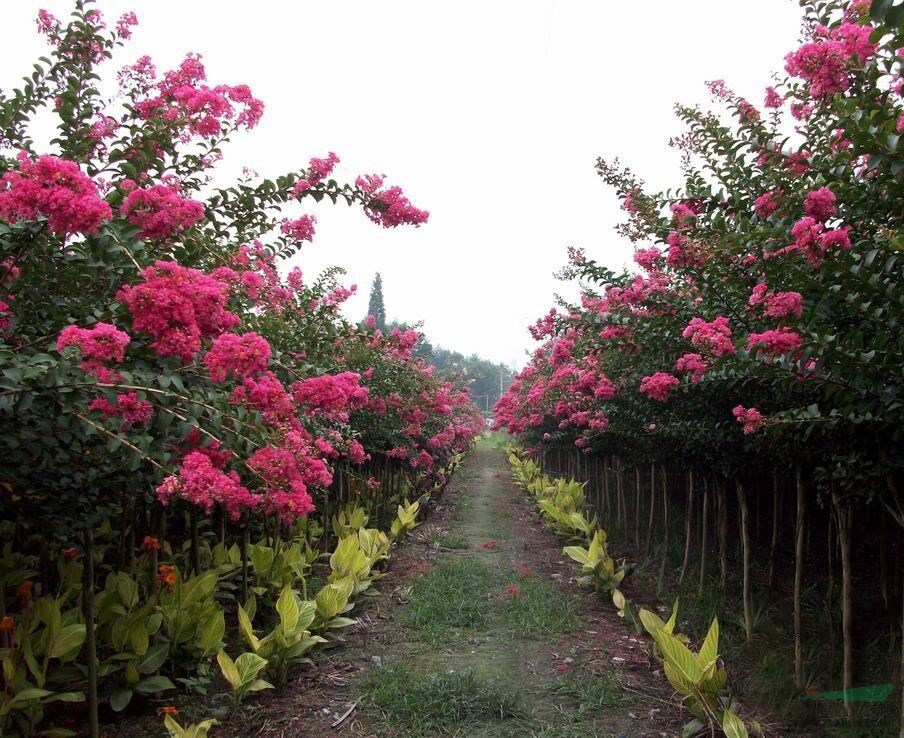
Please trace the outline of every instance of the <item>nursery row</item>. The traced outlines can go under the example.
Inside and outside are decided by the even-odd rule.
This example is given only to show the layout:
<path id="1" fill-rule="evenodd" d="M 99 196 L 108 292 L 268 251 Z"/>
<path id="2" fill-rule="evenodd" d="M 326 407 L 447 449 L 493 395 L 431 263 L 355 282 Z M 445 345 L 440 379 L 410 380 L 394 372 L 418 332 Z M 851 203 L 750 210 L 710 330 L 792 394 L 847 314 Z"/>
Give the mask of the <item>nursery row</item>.
<path id="1" fill-rule="evenodd" d="M 315 237 L 314 203 L 344 201 L 382 228 L 419 226 L 429 217 L 381 175 L 363 174 L 343 185 L 333 177 L 339 159 L 333 152 L 269 180 L 249 173 L 230 186 L 217 168 L 225 144 L 237 131 L 255 128 L 265 108 L 246 85 L 208 82 L 201 57 L 190 52 L 176 68 L 158 74 L 150 57 L 107 71 L 138 20 L 132 12 L 110 21 L 88 0 L 79 0 L 66 23 L 41 10 L 37 24 L 49 47 L 17 88 L 0 93 L 0 151 L 0 206 L 0 515 L 4 544 L 0 583 L 0 734 L 70 736 L 74 726 L 97 736 L 99 715 L 175 689 L 203 692 L 212 686 L 211 660 L 215 655 L 236 701 L 286 674 L 330 629 L 348 623 L 343 614 L 373 578 L 393 539 L 412 526 L 420 496 L 441 488 L 483 424 L 460 379 L 445 380 L 412 354 L 419 333 L 395 328 L 386 336 L 372 317 L 356 325 L 341 317 L 340 306 L 355 290 L 341 285 L 339 268 L 312 278 L 282 264 Z M 233 661 L 223 649 L 239 641 L 246 652 Z M 224 626 L 238 616 L 238 633 Z M 328 570 L 317 564 L 330 551 Z"/>
<path id="2" fill-rule="evenodd" d="M 652 651 L 661 664 L 664 674 L 693 718 L 685 727 L 684 735 L 695 735 L 707 730 L 711 735 L 717 726 L 729 738 L 746 738 L 749 734 L 727 687 L 727 672 L 719 666 L 719 621 L 714 618 L 697 654 L 690 650 L 688 636 L 674 631 L 678 618 L 678 601 L 674 603 L 669 620 L 664 621 L 652 611 L 632 603 L 618 587 L 634 567 L 623 560 L 615 561 L 609 553 L 607 537 L 584 494 L 584 484 L 571 479 L 547 476 L 537 462 L 525 457 L 521 449 L 510 445 L 508 455 L 516 484 L 533 497 L 545 522 L 561 537 L 585 544 L 566 546 L 562 551 L 581 566 L 579 583 L 592 585 L 597 592 L 608 592 L 619 616 L 630 620 L 639 634 L 645 630 L 654 640 Z M 763 734 L 758 724 L 752 720 L 757 735 Z"/>
<path id="3" fill-rule="evenodd" d="M 797 695 L 808 687 L 800 611 L 813 586 L 823 594 L 826 612 L 812 642 L 832 643 L 837 631 L 842 662 L 834 673 L 816 672 L 844 691 L 847 714 L 855 714 L 855 688 L 873 679 L 876 660 L 865 648 L 876 640 L 887 653 L 901 636 L 889 632 L 888 619 L 902 615 L 900 578 L 904 519 L 902 447 L 904 360 L 904 285 L 901 260 L 904 165 L 898 143 L 904 124 L 901 9 L 889 2 L 817 2 L 804 2 L 803 44 L 785 57 L 785 73 L 766 89 L 761 108 L 731 91 L 722 80 L 708 83 L 720 112 L 677 106 L 685 131 L 670 142 L 682 154 L 683 184 L 663 194 L 650 193 L 630 170 L 600 159 L 598 173 L 618 193 L 628 217 L 618 231 L 634 242 L 637 271 L 611 272 L 575 250 L 561 277 L 580 280 L 581 304 L 561 303 L 530 329 L 541 345 L 496 408 L 497 427 L 506 428 L 541 459 L 567 459 L 572 474 L 591 465 L 595 470 L 580 479 L 607 479 L 607 510 L 635 528 L 633 540 L 647 548 L 660 485 L 666 490 L 660 507 L 687 521 L 679 585 L 687 587 L 691 552 L 705 563 L 707 545 L 726 542 L 731 518 L 740 548 L 745 640 L 753 639 L 757 557 L 765 568 L 762 593 L 793 590 L 793 656 Z M 885 660 L 881 682 L 900 681 L 901 666 Z M 726 592 L 729 546 L 722 546 L 720 598 Z M 751 525 L 757 526 L 769 510 L 771 533 L 754 540 Z"/>

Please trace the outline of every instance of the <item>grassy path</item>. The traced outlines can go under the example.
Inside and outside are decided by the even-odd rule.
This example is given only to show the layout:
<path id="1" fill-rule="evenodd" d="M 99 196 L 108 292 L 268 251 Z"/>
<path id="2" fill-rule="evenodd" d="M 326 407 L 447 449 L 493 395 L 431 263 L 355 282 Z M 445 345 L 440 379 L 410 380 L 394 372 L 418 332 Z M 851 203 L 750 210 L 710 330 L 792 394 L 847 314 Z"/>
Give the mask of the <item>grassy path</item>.
<path id="1" fill-rule="evenodd" d="M 352 689 L 364 713 L 344 734 L 387 736 L 536 736 L 540 738 L 607 736 L 674 736 L 674 711 L 651 682 L 640 643 L 613 611 L 568 581 L 575 571 L 561 554 L 561 544 L 539 525 L 529 503 L 514 490 L 504 453 L 484 442 L 468 458 L 458 474 L 446 514 L 422 525 L 405 556 L 393 567 L 405 570 L 391 593 L 396 603 L 381 615 L 370 636 L 368 668 Z"/>

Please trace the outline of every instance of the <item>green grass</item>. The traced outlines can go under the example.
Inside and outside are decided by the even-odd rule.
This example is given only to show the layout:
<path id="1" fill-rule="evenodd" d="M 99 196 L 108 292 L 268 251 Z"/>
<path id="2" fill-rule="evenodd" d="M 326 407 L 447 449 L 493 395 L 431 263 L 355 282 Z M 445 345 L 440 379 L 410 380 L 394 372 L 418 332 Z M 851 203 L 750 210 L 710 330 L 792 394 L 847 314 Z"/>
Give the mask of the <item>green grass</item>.
<path id="1" fill-rule="evenodd" d="M 613 671 L 600 675 L 592 675 L 587 673 L 568 675 L 560 680 L 557 693 L 574 701 L 577 705 L 578 714 L 583 715 L 588 712 L 597 711 L 605 707 L 621 704 L 624 700 L 617 676 Z"/>
<path id="2" fill-rule="evenodd" d="M 405 622 L 414 628 L 423 640 L 433 643 L 444 641 L 449 630 L 459 628 L 481 628 L 488 624 L 491 610 L 491 570 L 478 559 L 460 559 L 443 562 L 413 585 L 408 608 L 404 615 Z"/>
<path id="3" fill-rule="evenodd" d="M 499 620 L 507 630 L 524 637 L 542 637 L 561 633 L 577 627 L 573 601 L 570 597 L 564 597 L 559 589 L 536 576 L 518 577 L 517 584 L 519 594 L 506 600 L 500 604 L 497 614 Z"/>
<path id="4" fill-rule="evenodd" d="M 531 638 L 548 637 L 577 627 L 572 598 L 566 597 L 554 586 L 534 576 L 520 577 L 510 571 L 505 578 L 497 571 L 476 557 L 445 560 L 414 584 L 404 619 L 420 639 L 432 644 L 454 642 L 450 631 L 464 629 L 485 631 L 492 629 L 501 630 L 507 635 Z M 510 593 L 505 592 L 507 585 L 516 588 Z"/>
<path id="5" fill-rule="evenodd" d="M 470 544 L 463 537 L 455 535 L 448 535 L 439 539 L 438 543 L 442 547 L 454 550 L 462 550 L 470 548 Z"/>
<path id="6" fill-rule="evenodd" d="M 362 685 L 365 698 L 391 726 L 405 729 L 404 736 L 434 736 L 454 732 L 460 735 L 472 735 L 461 732 L 482 723 L 510 718 L 518 714 L 519 699 L 516 692 L 469 670 L 460 672 L 419 672 L 404 664 L 397 664 L 379 668 L 373 671 Z"/>

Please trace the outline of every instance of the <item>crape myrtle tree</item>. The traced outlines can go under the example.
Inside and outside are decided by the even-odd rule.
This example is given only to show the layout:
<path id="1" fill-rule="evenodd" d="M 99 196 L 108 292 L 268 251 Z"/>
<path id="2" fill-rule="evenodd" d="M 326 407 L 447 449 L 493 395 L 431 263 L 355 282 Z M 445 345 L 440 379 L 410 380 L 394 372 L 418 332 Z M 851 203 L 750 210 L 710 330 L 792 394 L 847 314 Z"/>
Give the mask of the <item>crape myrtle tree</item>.
<path id="1" fill-rule="evenodd" d="M 423 479 L 436 475 L 468 444 L 481 423 L 459 382 L 440 380 L 411 352 L 420 334 L 404 330 L 385 336 L 374 325 L 350 325 L 338 312 L 352 291 L 342 286 L 337 268 L 311 280 L 278 266 L 314 238 L 316 221 L 308 206 L 326 200 L 355 207 L 379 227 L 420 226 L 429 216 L 380 175 L 361 175 L 349 184 L 333 178 L 338 159 L 333 152 L 271 179 L 245 179 L 227 188 L 217 184 L 216 165 L 230 136 L 255 127 L 265 110 L 248 86 L 208 82 L 200 56 L 191 52 L 177 68 L 159 73 L 148 55 L 116 71 L 117 91 L 107 96 L 111 60 L 137 23 L 132 12 L 110 23 L 91 2 L 79 0 L 66 23 L 41 10 L 37 25 L 50 47 L 18 88 L 0 92 L 0 515 L 16 545 L 40 558 L 42 575 L 34 594 L 53 594 L 53 563 L 62 549 L 84 560 L 83 622 L 93 623 L 94 568 L 115 565 L 92 547 L 97 527 L 122 527 L 120 564 L 133 556 L 136 532 L 165 536 L 167 515 L 176 527 L 191 518 L 194 573 L 198 573 L 197 518 L 216 518 L 223 529 L 266 519 L 285 526 L 326 504 L 337 471 L 360 477 L 364 489 L 380 491 L 379 460 L 389 460 Z M 5 588 L 25 583 L 4 580 L 0 606 L 2 647 L 18 616 Z M 35 118 L 57 122 L 52 141 L 37 141 Z M 89 688 L 97 689 L 96 659 L 85 657 Z M 91 695 L 92 729 L 96 733 L 96 695 Z M 87 654 L 94 649 L 89 626 Z"/>
<path id="2" fill-rule="evenodd" d="M 795 581 L 796 678 L 804 687 L 799 610 L 807 511 L 817 502 L 831 512 L 842 571 L 843 682 L 846 691 L 853 685 L 855 665 L 851 633 L 856 607 L 856 579 L 851 569 L 851 522 L 868 510 L 884 510 L 904 526 L 902 483 L 904 325 L 902 209 L 904 161 L 898 145 L 904 128 L 902 10 L 888 2 L 804 2 L 803 40 L 785 59 L 785 75 L 767 88 L 759 105 L 737 96 L 720 80 L 708 85 L 722 112 L 677 106 L 685 132 L 671 142 L 682 152 L 683 185 L 664 193 L 648 193 L 639 179 L 616 161 L 598 161 L 599 175 L 618 193 L 628 217 L 618 231 L 635 243 L 637 271 L 616 274 L 574 250 L 564 276 L 582 280 L 581 305 L 561 304 L 530 329 L 541 345 L 496 409 L 497 423 L 536 448 L 570 447 L 668 471 L 699 496 L 703 476 L 723 497 L 727 487 L 742 513 L 747 509 L 747 480 L 772 476 L 796 491 L 792 526 L 797 554 Z M 746 522 L 741 514 L 746 632 L 752 631 Z"/>

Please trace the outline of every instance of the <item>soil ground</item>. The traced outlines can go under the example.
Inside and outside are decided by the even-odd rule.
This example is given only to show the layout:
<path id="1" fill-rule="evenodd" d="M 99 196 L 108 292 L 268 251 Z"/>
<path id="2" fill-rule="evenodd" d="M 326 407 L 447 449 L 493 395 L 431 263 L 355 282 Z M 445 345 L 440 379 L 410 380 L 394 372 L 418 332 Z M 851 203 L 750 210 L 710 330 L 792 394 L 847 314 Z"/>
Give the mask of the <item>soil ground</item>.
<path id="1" fill-rule="evenodd" d="M 432 502 L 424 521 L 392 557 L 389 571 L 355 612 L 361 624 L 344 632 L 344 640 L 314 654 L 315 667 L 296 672 L 282 688 L 247 700 L 239 714 L 223 721 L 211 734 L 216 738 L 275 738 L 351 736 L 381 738 L 443 736 L 535 736 L 539 738 L 637 738 L 678 736 L 685 719 L 661 674 L 653 673 L 642 641 L 609 602 L 573 582 L 577 567 L 562 554 L 562 543 L 541 524 L 531 502 L 513 486 L 505 454 L 485 441 L 471 452 L 442 496 Z M 179 707 L 184 717 L 198 719 L 211 715 L 201 700 Z M 144 735 L 133 723 L 106 731 L 107 738 Z"/>

